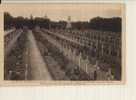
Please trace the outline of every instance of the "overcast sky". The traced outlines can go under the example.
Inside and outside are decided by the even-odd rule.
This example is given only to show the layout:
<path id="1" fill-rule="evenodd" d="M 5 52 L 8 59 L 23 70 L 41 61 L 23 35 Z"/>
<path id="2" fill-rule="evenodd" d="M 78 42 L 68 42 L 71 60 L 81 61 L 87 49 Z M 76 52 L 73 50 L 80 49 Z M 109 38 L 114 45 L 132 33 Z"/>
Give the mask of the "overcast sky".
<path id="1" fill-rule="evenodd" d="M 34 17 L 42 17 L 46 15 L 52 20 L 56 21 L 61 20 L 67 20 L 68 16 L 71 16 L 71 20 L 74 21 L 88 21 L 92 18 L 97 16 L 106 17 L 122 17 L 122 15 L 123 5 L 119 4 L 4 4 L 3 7 L 4 11 L 9 12 L 11 15 L 16 17 L 17 16 L 30 17 L 31 13 Z"/>

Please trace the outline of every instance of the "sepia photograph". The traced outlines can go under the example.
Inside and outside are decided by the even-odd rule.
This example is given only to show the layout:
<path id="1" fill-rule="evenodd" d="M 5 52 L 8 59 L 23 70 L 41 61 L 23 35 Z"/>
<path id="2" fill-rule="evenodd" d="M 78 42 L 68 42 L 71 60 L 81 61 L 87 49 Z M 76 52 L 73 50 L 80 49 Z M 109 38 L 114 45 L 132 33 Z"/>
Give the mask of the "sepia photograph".
<path id="1" fill-rule="evenodd" d="M 111 82 L 115 81 L 120 82 L 124 79 L 125 73 L 124 71 L 125 65 L 123 60 L 125 56 L 123 49 L 125 50 L 125 40 L 122 38 L 125 34 L 124 27 L 123 23 L 125 23 L 124 16 L 124 5 L 119 3 L 97 3 L 79 4 L 73 3 L 65 4 L 60 4 L 17 4 L 6 4 L 2 6 L 4 10 L 3 14 L 4 26 L 3 24 L 4 32 L 4 67 L 3 72 L 4 81 L 61 81 L 75 81 L 80 83 L 80 81 L 95 82 Z"/>

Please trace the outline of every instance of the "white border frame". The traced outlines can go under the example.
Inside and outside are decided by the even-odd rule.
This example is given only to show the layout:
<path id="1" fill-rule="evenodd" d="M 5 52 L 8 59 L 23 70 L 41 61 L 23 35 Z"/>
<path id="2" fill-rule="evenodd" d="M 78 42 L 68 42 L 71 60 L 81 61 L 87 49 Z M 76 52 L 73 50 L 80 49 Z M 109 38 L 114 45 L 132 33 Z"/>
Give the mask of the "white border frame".
<path id="1" fill-rule="evenodd" d="M 127 14 L 126 23 L 126 34 L 127 32 L 126 39 L 126 49 L 127 47 L 126 53 L 127 51 L 126 58 L 126 64 L 127 76 L 126 74 L 127 81 L 125 85 L 92 85 L 68 86 L 44 86 L 28 87 L 6 87 L 0 88 L 0 99 L 3 100 L 46 100 L 89 100 L 136 100 L 136 77 L 136 44 L 135 46 L 136 40 L 136 2 L 126 2 L 126 16 Z"/>

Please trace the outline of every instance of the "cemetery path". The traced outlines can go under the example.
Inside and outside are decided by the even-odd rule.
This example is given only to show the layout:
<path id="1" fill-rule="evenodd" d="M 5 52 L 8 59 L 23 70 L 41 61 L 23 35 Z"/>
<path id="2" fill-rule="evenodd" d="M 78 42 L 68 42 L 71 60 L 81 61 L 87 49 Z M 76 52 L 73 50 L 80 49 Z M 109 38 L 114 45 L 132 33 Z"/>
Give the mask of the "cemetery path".
<path id="1" fill-rule="evenodd" d="M 46 64 L 43 59 L 37 46 L 36 41 L 32 33 L 32 31 L 29 31 L 28 33 L 29 47 L 29 52 L 31 68 L 32 79 L 37 80 L 52 80 L 52 78 L 49 72 Z"/>

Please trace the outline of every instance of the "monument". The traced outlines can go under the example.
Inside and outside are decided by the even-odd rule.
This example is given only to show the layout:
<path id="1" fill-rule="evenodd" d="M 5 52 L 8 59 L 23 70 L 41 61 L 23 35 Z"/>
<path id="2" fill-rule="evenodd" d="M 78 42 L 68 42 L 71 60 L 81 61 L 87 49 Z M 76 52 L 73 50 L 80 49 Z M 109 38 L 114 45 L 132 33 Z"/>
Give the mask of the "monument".
<path id="1" fill-rule="evenodd" d="M 67 22 L 66 29 L 71 29 L 72 28 L 71 21 L 71 16 L 68 16 L 68 21 Z"/>

